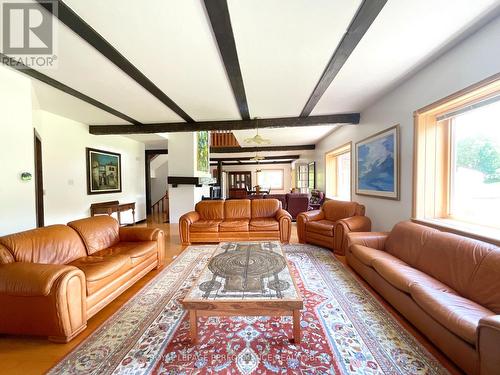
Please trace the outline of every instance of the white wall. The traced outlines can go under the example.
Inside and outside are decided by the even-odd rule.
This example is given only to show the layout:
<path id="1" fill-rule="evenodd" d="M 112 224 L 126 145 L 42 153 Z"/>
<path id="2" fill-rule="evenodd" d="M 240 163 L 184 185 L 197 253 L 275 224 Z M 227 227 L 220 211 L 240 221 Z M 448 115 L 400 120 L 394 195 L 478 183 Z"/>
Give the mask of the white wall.
<path id="1" fill-rule="evenodd" d="M 153 204 L 160 200 L 165 194 L 168 189 L 167 179 L 168 177 L 168 155 L 158 155 L 151 163 L 151 203 Z"/>
<path id="2" fill-rule="evenodd" d="M 35 192 L 34 178 L 30 181 L 22 182 L 20 176 L 22 172 L 29 172 L 34 176 L 34 135 L 32 123 L 31 98 L 31 83 L 29 79 L 4 67 L 0 67 L 0 210 L 0 235 L 3 235 L 32 228 L 36 225 Z"/>
<path id="3" fill-rule="evenodd" d="M 42 140 L 44 190 L 45 224 L 65 223 L 69 221 L 89 216 L 91 203 L 117 200 L 123 203 L 136 202 L 136 221 L 146 219 L 145 199 L 144 144 L 121 136 L 97 136 L 89 134 L 87 125 L 44 111 L 36 110 L 34 114 L 34 124 Z M 86 162 L 86 147 L 121 153 L 122 177 L 122 193 L 87 195 Z M 132 223 L 131 211 L 122 213 L 122 223 Z"/>
<path id="4" fill-rule="evenodd" d="M 280 190 L 276 189 L 272 189 L 271 193 L 274 194 L 289 193 L 291 189 L 292 185 L 291 172 L 291 163 L 282 163 L 284 164 L 262 165 L 247 165 L 249 166 L 241 165 L 223 165 L 223 172 L 240 171 L 250 171 L 252 174 L 252 186 L 257 185 L 257 176 L 256 169 L 265 170 L 284 170 L 284 175 L 283 173 L 284 178 L 283 189 Z M 215 167 L 211 166 L 211 172 L 217 168 Z"/>
<path id="5" fill-rule="evenodd" d="M 195 132 L 187 133 L 172 133 L 169 137 L 169 176 L 184 177 L 197 177 L 210 176 L 210 173 L 202 172 L 197 171 L 197 163 L 196 159 L 197 145 L 197 137 Z M 200 201 L 203 195 L 208 196 L 210 191 L 208 186 L 197 187 L 193 185 L 179 185 L 176 187 L 169 186 L 169 207 L 170 223 L 178 223 L 180 217 L 184 214 L 194 209 L 196 203 Z"/>
<path id="6" fill-rule="evenodd" d="M 325 152 L 351 141 L 356 142 L 377 132 L 397 124 L 401 125 L 401 201 L 393 201 L 355 195 L 353 186 L 353 199 L 367 206 L 367 215 L 373 220 L 373 230 L 388 230 L 399 221 L 408 219 L 411 215 L 412 198 L 413 122 L 413 112 L 418 109 L 486 78 L 500 71 L 500 18 L 497 18 L 430 64 L 361 113 L 361 123 L 356 126 L 345 126 L 317 144 L 315 159 L 317 163 L 317 185 L 324 190 L 325 173 L 324 158 Z"/>

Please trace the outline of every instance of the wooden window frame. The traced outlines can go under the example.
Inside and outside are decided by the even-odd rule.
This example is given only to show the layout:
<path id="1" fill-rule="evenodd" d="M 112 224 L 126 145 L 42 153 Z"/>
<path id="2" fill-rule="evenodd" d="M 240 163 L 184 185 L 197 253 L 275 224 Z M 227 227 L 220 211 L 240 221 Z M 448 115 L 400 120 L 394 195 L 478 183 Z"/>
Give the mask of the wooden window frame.
<path id="1" fill-rule="evenodd" d="M 325 168 L 325 197 L 329 199 L 333 199 L 338 198 L 338 191 L 337 164 L 337 157 L 344 154 L 349 153 L 351 154 L 350 171 L 350 188 L 349 199 L 352 200 L 352 196 L 353 176 L 352 172 L 353 168 L 352 165 L 353 161 L 352 154 L 353 146 L 353 142 L 351 141 L 340 146 L 330 150 L 326 152 L 324 157 L 325 163 L 324 162 Z M 329 180 L 332 185 L 334 193 L 333 197 L 328 195 L 328 188 Z M 329 167 L 329 163 L 331 158 L 335 159 L 333 162 L 333 167 Z"/>
<path id="2" fill-rule="evenodd" d="M 476 224 L 471 225 L 453 218 L 450 214 L 450 209 L 452 189 L 451 175 L 452 147 L 452 132 L 451 119 L 439 121 L 437 119 L 440 115 L 454 111 L 480 101 L 499 95 L 500 91 L 500 72 L 466 88 L 422 108 L 414 112 L 413 181 L 412 220 L 446 230 L 497 244 L 500 243 L 500 230 L 489 229 L 482 225 Z"/>

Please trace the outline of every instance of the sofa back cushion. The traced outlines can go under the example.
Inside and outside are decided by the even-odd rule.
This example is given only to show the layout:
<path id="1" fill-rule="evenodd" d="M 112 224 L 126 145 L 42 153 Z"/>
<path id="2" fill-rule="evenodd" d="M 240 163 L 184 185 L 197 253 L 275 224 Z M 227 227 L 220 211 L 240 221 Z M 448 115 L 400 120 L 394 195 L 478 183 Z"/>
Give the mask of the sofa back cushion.
<path id="1" fill-rule="evenodd" d="M 106 215 L 101 215 L 78 220 L 67 223 L 72 228 L 79 234 L 85 245 L 87 250 L 87 254 L 89 255 L 112 246 L 119 242 L 119 223 L 113 218 Z"/>
<path id="2" fill-rule="evenodd" d="M 437 231 L 432 233 L 422 248 L 416 267 L 419 270 L 431 276 L 452 288 L 462 296 L 482 304 L 476 297 L 483 294 L 475 295 L 482 288 L 473 285 L 473 281 L 477 276 L 477 272 L 487 256 L 496 246 L 451 233 Z M 489 281 L 489 275 L 487 275 L 487 266 L 482 269 L 483 275 L 478 279 L 477 284 L 485 286 L 481 279 L 482 277 Z M 490 265 L 495 264 L 495 258 L 490 258 Z M 496 281 L 496 285 L 500 288 L 500 281 Z M 500 277 L 500 270 L 495 274 Z M 500 291 L 496 294 L 500 297 Z"/>
<path id="3" fill-rule="evenodd" d="M 225 219 L 250 219 L 251 215 L 251 201 L 248 199 L 236 199 L 234 200 L 226 200 L 224 204 L 224 215 Z"/>
<path id="4" fill-rule="evenodd" d="M 46 227 L 35 229 L 0 237 L 0 245 L 9 251 L 13 259 L 17 262 L 52 264 L 66 264 L 76 259 L 87 255 L 83 242 L 76 232 L 72 229 L 64 225 L 53 225 Z M 6 261 L 10 262 L 8 256 Z"/>
<path id="5" fill-rule="evenodd" d="M 428 240 L 430 235 L 440 231 L 429 227 L 413 223 L 409 221 L 397 223 L 388 236 L 385 243 L 385 250 L 390 254 L 400 259 L 411 266 L 416 268 L 419 257 L 422 249 Z"/>
<path id="6" fill-rule="evenodd" d="M 470 281 L 467 289 L 467 293 L 468 298 L 481 305 L 491 310 L 497 314 L 500 314 L 500 248 L 495 246 L 487 255 L 485 255 L 481 263 L 479 264 Z"/>
<path id="7" fill-rule="evenodd" d="M 251 201 L 251 218 L 268 218 L 275 217 L 278 211 L 281 207 L 281 203 L 276 199 L 256 199 Z"/>
<path id="8" fill-rule="evenodd" d="M 195 209 L 199 214 L 202 220 L 224 220 L 224 201 L 220 200 L 204 200 L 206 201 L 201 201 L 196 204 Z"/>
<path id="9" fill-rule="evenodd" d="M 333 200 L 329 200 L 323 204 L 322 209 L 324 211 L 325 219 L 332 221 L 336 221 L 341 219 L 350 217 L 358 215 L 359 210 L 358 206 L 361 206 L 355 202 L 350 202 Z"/>

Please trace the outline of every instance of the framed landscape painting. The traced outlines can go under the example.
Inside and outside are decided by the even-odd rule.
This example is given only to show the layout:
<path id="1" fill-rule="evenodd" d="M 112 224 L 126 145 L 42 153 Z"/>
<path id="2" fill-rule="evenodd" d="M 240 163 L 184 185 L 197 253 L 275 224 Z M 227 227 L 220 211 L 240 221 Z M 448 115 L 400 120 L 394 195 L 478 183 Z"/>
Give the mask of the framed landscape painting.
<path id="1" fill-rule="evenodd" d="M 373 135 L 356 143 L 355 148 L 356 152 L 355 163 L 356 170 L 355 193 L 359 195 L 364 195 L 396 200 L 400 200 L 400 131 L 399 124 Z"/>
<path id="2" fill-rule="evenodd" d="M 86 148 L 87 174 L 87 190 L 89 195 L 94 194 L 100 194 L 122 192 L 121 181 L 121 154 L 90 148 Z"/>
<path id="3" fill-rule="evenodd" d="M 209 168 L 210 164 L 209 159 L 209 135 L 208 131 L 201 131 L 197 133 L 197 170 L 201 172 L 209 172 Z"/>

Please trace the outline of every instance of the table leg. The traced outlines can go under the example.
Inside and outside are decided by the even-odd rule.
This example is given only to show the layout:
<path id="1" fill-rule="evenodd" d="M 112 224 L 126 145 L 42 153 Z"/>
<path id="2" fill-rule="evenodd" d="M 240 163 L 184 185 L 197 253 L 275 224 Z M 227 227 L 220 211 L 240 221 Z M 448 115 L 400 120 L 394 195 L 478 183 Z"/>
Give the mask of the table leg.
<path id="1" fill-rule="evenodd" d="M 301 334 L 300 319 L 301 313 L 300 315 L 300 310 L 293 310 L 293 335 L 294 343 L 299 345 L 301 342 Z"/>
<path id="2" fill-rule="evenodd" d="M 191 340 L 193 344 L 197 344 L 198 342 L 198 336 L 197 321 L 197 317 L 196 310 L 189 310 L 190 328 L 190 334 Z"/>

